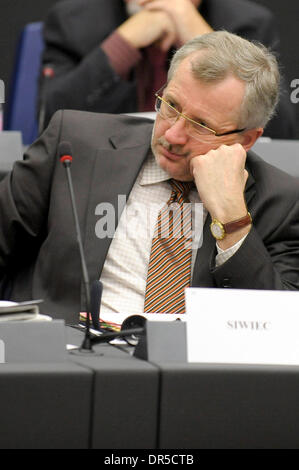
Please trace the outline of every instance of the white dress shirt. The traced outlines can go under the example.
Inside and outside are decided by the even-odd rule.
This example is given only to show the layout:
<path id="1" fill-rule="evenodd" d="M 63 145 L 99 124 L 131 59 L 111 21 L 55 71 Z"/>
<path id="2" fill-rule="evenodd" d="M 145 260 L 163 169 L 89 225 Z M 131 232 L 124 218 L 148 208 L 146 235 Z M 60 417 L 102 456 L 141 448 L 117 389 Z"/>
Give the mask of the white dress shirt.
<path id="1" fill-rule="evenodd" d="M 129 196 L 113 238 L 104 265 L 101 278 L 103 285 L 103 291 L 101 309 L 101 313 L 121 313 L 130 315 L 143 313 L 144 299 L 146 287 L 147 272 L 153 236 L 158 214 L 162 206 L 166 204 L 170 197 L 171 191 L 168 174 L 158 166 L 151 151 L 140 172 Z M 192 204 L 193 242 L 192 247 L 192 270 L 197 250 L 202 240 L 203 227 L 207 214 L 201 202 L 195 186 L 189 194 L 189 199 Z M 233 247 L 224 251 L 217 247 L 218 253 L 215 262 L 216 266 L 220 265 L 236 252 L 243 240 L 242 240 Z"/>

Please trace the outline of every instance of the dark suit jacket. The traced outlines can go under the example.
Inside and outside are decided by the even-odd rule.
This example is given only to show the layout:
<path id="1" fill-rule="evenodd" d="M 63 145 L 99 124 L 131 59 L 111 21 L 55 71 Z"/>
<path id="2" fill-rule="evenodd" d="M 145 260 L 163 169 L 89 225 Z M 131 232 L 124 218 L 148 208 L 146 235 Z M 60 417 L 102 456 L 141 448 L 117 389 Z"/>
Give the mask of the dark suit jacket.
<path id="1" fill-rule="evenodd" d="M 44 26 L 45 49 L 43 59 L 43 65 L 49 65 L 55 70 L 55 77 L 41 81 L 40 104 L 45 112 L 45 125 L 53 114 L 57 109 L 72 109 L 110 113 L 129 113 L 138 111 L 136 91 L 136 80 L 133 72 L 129 80 L 121 79 L 110 65 L 108 58 L 99 45 L 127 18 L 123 0 L 66 0 L 55 4 L 49 13 Z M 216 30 L 225 29 L 250 40 L 257 40 L 279 54 L 279 41 L 273 16 L 267 9 L 248 0 L 203 0 L 200 10 L 207 22 Z M 277 115 L 266 128 L 265 135 L 275 138 L 293 138 L 295 134 L 295 117 L 285 84 L 282 88 L 282 96 Z"/>
<path id="2" fill-rule="evenodd" d="M 149 120 L 124 116 L 106 115 L 69 111 L 59 111 L 53 118 L 48 128 L 26 153 L 24 161 L 17 162 L 12 172 L 0 184 L 0 275 L 10 282 L 12 289 L 7 298 L 17 300 L 44 298 L 42 311 L 56 317 L 62 317 L 69 321 L 78 321 L 78 311 L 85 306 L 84 291 L 81 281 L 81 267 L 65 170 L 58 158 L 57 149 L 60 141 L 71 141 L 73 152 L 72 174 L 79 218 L 90 280 L 99 279 L 111 239 L 98 239 L 94 229 L 99 218 L 94 211 L 100 202 L 110 202 L 116 209 L 116 226 L 119 215 L 117 211 L 119 194 L 128 196 L 149 149 L 152 125 Z M 254 154 L 248 153 L 248 166 L 249 176 L 246 191 L 246 199 L 253 218 L 253 227 L 243 244 L 236 254 L 220 267 L 214 268 L 215 250 L 215 241 L 209 231 L 209 220 L 205 223 L 202 246 L 198 251 L 192 282 L 192 286 L 273 289 L 299 289 L 299 184 L 298 180 L 269 165 Z"/>

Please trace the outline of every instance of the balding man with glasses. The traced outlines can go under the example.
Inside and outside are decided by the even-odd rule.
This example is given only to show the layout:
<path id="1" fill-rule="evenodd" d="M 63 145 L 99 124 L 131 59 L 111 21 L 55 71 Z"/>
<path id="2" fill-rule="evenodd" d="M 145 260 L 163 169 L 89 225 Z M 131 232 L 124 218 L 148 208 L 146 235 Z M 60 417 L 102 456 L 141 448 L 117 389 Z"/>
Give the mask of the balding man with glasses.
<path id="1" fill-rule="evenodd" d="M 81 286 L 80 263 L 64 171 L 56 156 L 59 141 L 70 141 L 73 151 L 72 172 L 90 279 L 101 279 L 103 285 L 102 312 L 143 313 L 181 313 L 185 312 L 184 291 L 187 286 L 298 290 L 299 286 L 299 189 L 298 180 L 263 161 L 250 150 L 274 112 L 277 103 L 280 77 L 276 60 L 268 50 L 223 30 L 199 36 L 184 45 L 173 57 L 165 86 L 156 93 L 156 122 L 127 116 L 104 115 L 75 111 L 58 111 L 41 137 L 28 151 L 25 161 L 17 163 L 10 177 L 2 182 L 0 190 L 0 251 L 1 271 L 12 281 L 9 299 L 45 298 L 43 310 L 73 322 L 84 305 Z"/>

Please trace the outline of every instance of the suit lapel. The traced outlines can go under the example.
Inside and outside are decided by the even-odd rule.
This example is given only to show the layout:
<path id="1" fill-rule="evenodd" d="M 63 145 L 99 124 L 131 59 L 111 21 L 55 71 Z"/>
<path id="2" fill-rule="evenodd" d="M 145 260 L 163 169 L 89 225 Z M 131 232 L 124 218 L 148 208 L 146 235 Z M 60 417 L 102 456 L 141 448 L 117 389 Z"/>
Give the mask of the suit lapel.
<path id="1" fill-rule="evenodd" d="M 116 228 L 122 211 L 124 207 L 122 202 L 127 199 L 144 161 L 149 149 L 151 132 L 152 126 L 142 127 L 142 131 L 135 131 L 139 135 L 134 135 L 135 144 L 130 142 L 131 136 L 125 133 L 110 137 L 106 148 L 98 149 L 95 156 L 93 175 L 93 179 L 90 186 L 87 213 L 84 243 L 84 247 L 89 274 L 91 283 L 94 279 L 98 279 L 102 270 L 112 238 L 110 237 L 101 238 L 101 234 L 97 228 L 97 224 L 103 216 L 109 223 L 109 228 Z"/>

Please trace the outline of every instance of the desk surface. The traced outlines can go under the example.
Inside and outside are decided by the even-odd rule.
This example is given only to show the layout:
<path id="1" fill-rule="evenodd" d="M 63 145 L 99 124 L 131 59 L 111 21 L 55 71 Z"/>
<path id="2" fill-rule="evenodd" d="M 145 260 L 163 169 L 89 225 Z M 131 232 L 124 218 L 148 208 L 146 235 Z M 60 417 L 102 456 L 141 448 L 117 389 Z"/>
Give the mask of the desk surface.
<path id="1" fill-rule="evenodd" d="M 96 345 L 93 353 L 68 353 L 66 360 L 59 363 L 8 363 L 0 365 L 0 412 L 2 429 L 6 431 L 0 433 L 0 448 L 45 448 L 89 448 L 120 449 L 157 448 L 159 371 L 157 367 L 133 357 L 126 351 L 111 345 Z M 82 345 L 83 334 L 73 329 L 67 329 L 67 343 Z"/>
<path id="2" fill-rule="evenodd" d="M 292 175 L 299 177 L 299 140 L 273 140 L 265 138 L 266 139 L 259 139 L 253 147 L 252 150 L 262 158 L 269 163 Z"/>
<path id="3" fill-rule="evenodd" d="M 2 179 L 12 168 L 15 161 L 22 159 L 22 152 L 23 154 L 21 132 L 17 131 L 1 131 L 0 134 L 0 179 Z"/>
<path id="4" fill-rule="evenodd" d="M 80 353 L 70 354 L 70 360 L 78 364 L 92 369 L 94 376 L 94 392 L 92 438 L 92 448 L 114 449 L 153 449 L 157 447 L 159 374 L 158 368 L 151 364 L 131 356 L 132 348 L 122 348 L 106 344 L 94 346 L 94 353 Z M 79 345 L 82 343 L 82 334 L 75 339 L 72 331 L 72 341 Z"/>
<path id="5" fill-rule="evenodd" d="M 299 448 L 299 405 L 298 401 L 299 383 L 299 367 L 257 366 L 186 364 L 158 364 L 163 380 L 161 389 L 160 406 L 159 447 L 169 449 L 216 449 Z"/>
<path id="6" fill-rule="evenodd" d="M 5 432 L 0 433 L 0 448 L 36 448 L 161 449 L 299 448 L 299 367 L 264 366 L 216 365 L 162 362 L 150 363 L 132 357 L 128 350 L 109 345 L 97 345 L 92 353 L 69 354 L 66 360 L 60 363 L 0 364 L 0 411 L 2 428 Z M 72 344 L 81 344 L 83 335 L 75 330 L 70 333 Z"/>
<path id="7" fill-rule="evenodd" d="M 4 449 L 73 448 L 89 448 L 90 416 L 93 372 L 72 362 L 55 364 L 0 364 L 0 413 L 1 419 L 0 448 Z"/>

